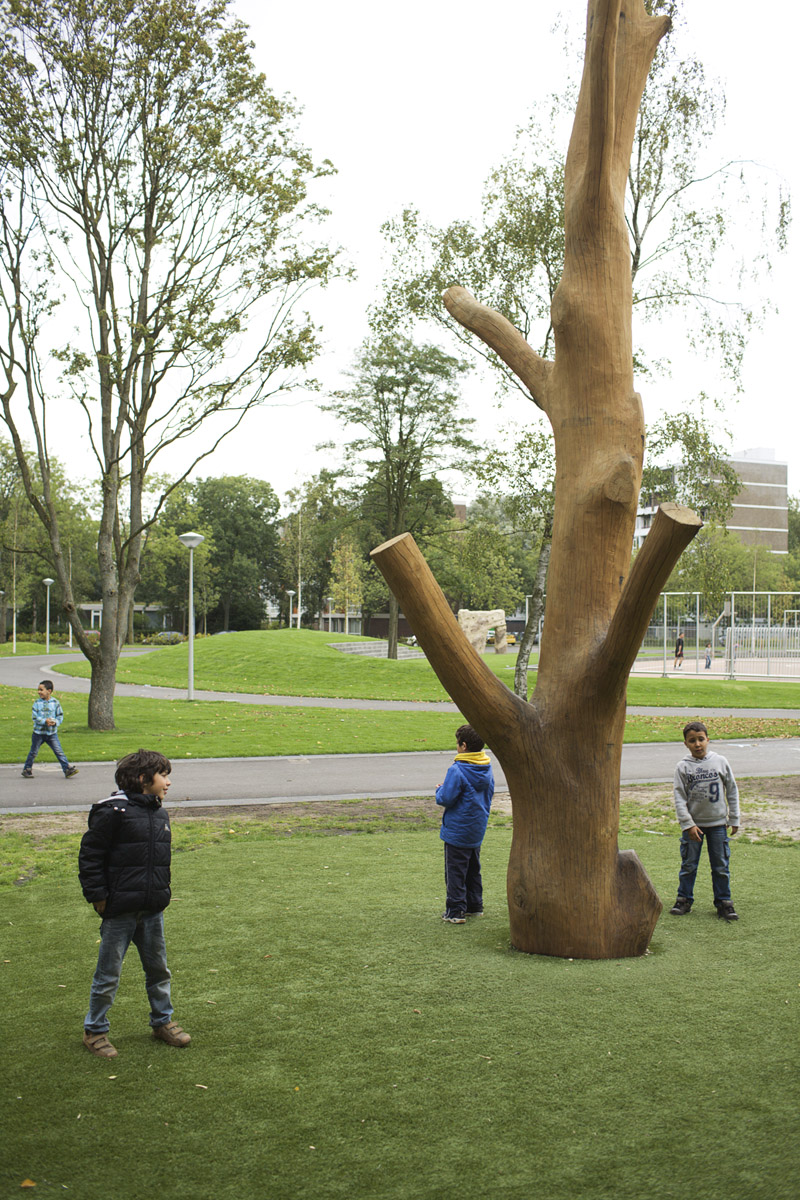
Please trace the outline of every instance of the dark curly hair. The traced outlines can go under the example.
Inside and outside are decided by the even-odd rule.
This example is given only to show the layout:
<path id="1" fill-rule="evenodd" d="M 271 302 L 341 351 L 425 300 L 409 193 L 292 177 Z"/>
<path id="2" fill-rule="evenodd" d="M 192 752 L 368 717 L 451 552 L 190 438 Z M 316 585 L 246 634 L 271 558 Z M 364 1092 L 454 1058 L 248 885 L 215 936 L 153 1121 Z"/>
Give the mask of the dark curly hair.
<path id="1" fill-rule="evenodd" d="M 122 791 L 136 793 L 141 792 L 142 782 L 151 783 L 155 774 L 159 773 L 167 775 L 171 773 L 171 762 L 160 752 L 144 749 L 140 749 L 118 760 L 115 776 L 117 787 Z"/>
<path id="2" fill-rule="evenodd" d="M 485 743 L 471 725 L 462 725 L 456 731 L 457 744 L 466 744 L 468 752 L 473 753 L 480 752 L 484 747 Z"/>

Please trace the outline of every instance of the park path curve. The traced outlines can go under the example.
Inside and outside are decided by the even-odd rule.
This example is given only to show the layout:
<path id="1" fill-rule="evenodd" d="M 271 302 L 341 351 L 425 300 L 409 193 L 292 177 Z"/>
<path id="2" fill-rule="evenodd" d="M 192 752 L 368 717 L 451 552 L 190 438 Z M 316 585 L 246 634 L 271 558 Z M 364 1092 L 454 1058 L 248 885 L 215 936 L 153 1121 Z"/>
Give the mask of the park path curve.
<path id="1" fill-rule="evenodd" d="M 170 804 L 198 806 L 395 797 L 432 793 L 452 759 L 451 750 L 409 753 L 283 756 L 237 759 L 201 759 L 176 761 L 170 797 Z M 80 774 L 67 782 L 57 765 L 41 757 L 36 763 L 34 779 L 22 780 L 19 764 L 0 765 L 0 813 L 27 811 L 39 812 L 84 809 L 112 788 L 113 763 L 78 763 Z M 725 752 L 737 776 L 764 776 L 800 773 L 800 737 L 784 739 L 746 739 L 725 742 Z M 670 782 L 683 748 L 676 730 L 676 743 L 626 745 L 623 749 L 621 783 Z M 451 703 L 351 700 L 248 695 L 195 691 L 196 698 L 263 704 L 414 711 L 429 710 L 458 713 Z M 29 688 L 33 692 L 41 677 L 58 676 L 57 691 L 88 693 L 88 680 L 58 675 L 56 663 L 44 653 L 19 659 L 0 659 L 0 683 Z M 117 694 L 185 698 L 185 690 L 117 684 Z M 732 715 L 800 717 L 796 710 L 702 709 L 703 716 Z M 697 715 L 697 709 L 630 708 L 631 713 L 676 715 L 679 719 Z M 505 777 L 495 761 L 498 790 L 505 788 Z"/>

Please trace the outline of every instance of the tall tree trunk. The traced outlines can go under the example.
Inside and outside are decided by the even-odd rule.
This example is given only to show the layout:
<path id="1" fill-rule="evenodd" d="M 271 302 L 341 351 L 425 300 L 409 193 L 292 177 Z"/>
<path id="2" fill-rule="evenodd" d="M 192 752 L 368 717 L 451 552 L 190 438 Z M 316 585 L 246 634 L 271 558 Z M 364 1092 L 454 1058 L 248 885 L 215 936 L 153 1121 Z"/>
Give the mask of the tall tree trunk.
<path id="1" fill-rule="evenodd" d="M 468 645 L 412 539 L 405 534 L 372 552 L 440 679 L 460 709 L 498 755 L 508 782 L 514 810 L 513 840 L 508 871 L 508 898 L 512 944 L 522 951 L 599 959 L 644 953 L 662 905 L 635 853 L 618 851 L 619 783 L 627 678 L 660 591 L 679 555 L 702 524 L 692 512 L 677 505 L 663 505 L 632 568 L 630 564 L 644 445 L 644 420 L 640 398 L 633 387 L 630 250 L 624 215 L 625 186 L 638 107 L 654 52 L 669 23 L 666 18 L 648 16 L 641 1 L 589 0 L 584 74 L 565 169 L 565 267 L 552 307 L 556 361 L 543 361 L 503 316 L 480 305 L 462 288 L 450 288 L 444 300 L 460 324 L 477 333 L 518 375 L 552 423 L 556 449 L 555 519 L 547 590 L 546 623 L 535 693 L 529 705 L 505 688 Z"/>
<path id="2" fill-rule="evenodd" d="M 394 594 L 390 593 L 389 598 L 388 621 L 388 641 L 387 658 L 393 660 L 397 660 L 398 656 L 398 636 L 399 608 L 397 600 Z"/>
<path id="3" fill-rule="evenodd" d="M 115 688 L 117 657 L 113 656 L 109 658 L 99 654 L 92 659 L 91 684 L 88 705 L 88 727 L 94 731 L 107 732 L 115 729 L 113 711 L 113 705 Z"/>
<path id="4" fill-rule="evenodd" d="M 553 514 L 547 513 L 537 563 L 536 575 L 533 591 L 529 598 L 528 616 L 518 652 L 515 668 L 515 694 L 525 701 L 528 697 L 528 677 L 529 661 L 539 628 L 540 619 L 543 613 L 546 581 L 552 546 L 552 530 Z"/>

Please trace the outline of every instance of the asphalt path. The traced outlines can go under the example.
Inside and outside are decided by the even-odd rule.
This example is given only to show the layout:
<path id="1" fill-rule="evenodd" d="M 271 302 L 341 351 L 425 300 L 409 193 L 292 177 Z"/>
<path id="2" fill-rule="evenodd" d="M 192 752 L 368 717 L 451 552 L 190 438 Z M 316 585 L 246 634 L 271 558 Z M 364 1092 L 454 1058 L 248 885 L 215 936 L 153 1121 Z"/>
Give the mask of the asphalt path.
<path id="1" fill-rule="evenodd" d="M 369 755 L 353 754 L 265 757 L 240 759 L 181 760 L 175 763 L 169 799 L 170 805 L 201 806 L 381 798 L 430 794 L 443 777 L 453 755 L 448 751 Z M 108 794 L 113 785 L 113 763 L 78 763 L 80 774 L 67 781 L 44 747 L 35 765 L 33 779 L 21 779 L 19 764 L 0 765 L 0 812 L 86 810 L 92 802 Z M 727 741 L 720 745 L 738 777 L 800 774 L 800 737 L 796 738 Z M 684 746 L 680 742 L 627 745 L 623 748 L 621 783 L 670 782 Z M 379 709 L 458 711 L 452 704 L 328 700 L 195 692 L 197 699 L 229 699 L 245 703 L 291 703 L 298 706 Z M 0 659 L 0 683 L 31 688 L 33 692 L 41 677 L 56 677 L 58 660 L 40 655 L 17 659 Z M 800 717 L 795 710 L 702 709 L 704 716 L 738 715 Z M 186 697 L 183 690 L 117 685 L 117 694 Z M 88 681 L 59 675 L 56 692 L 88 692 Z M 697 709 L 633 709 L 628 711 L 693 717 Z M 503 772 L 495 759 L 495 772 L 498 789 L 506 787 Z"/>

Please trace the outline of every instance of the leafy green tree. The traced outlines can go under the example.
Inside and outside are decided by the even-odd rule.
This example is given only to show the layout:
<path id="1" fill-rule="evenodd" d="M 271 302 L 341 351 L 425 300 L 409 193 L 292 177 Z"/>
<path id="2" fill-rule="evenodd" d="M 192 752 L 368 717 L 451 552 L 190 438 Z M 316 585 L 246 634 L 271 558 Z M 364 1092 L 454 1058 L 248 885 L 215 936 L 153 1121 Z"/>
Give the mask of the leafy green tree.
<path id="1" fill-rule="evenodd" d="M 231 628 L 259 628 L 264 616 L 264 596 L 277 593 L 279 570 L 278 498 L 268 482 L 245 476 L 208 477 L 195 483 L 191 491 L 201 529 L 210 530 L 213 545 L 208 555 L 213 585 L 219 597 L 219 610 L 214 625 L 226 631 Z"/>
<path id="2" fill-rule="evenodd" d="M 337 392 L 322 408 L 334 414 L 344 426 L 355 426 L 362 433 L 349 441 L 348 473 L 367 483 L 365 511 L 381 543 L 407 531 L 413 533 L 425 524 L 431 509 L 425 498 L 441 494 L 440 486 L 429 486 L 436 472 L 459 465 L 475 449 L 466 434 L 473 421 L 461 415 L 458 385 L 467 365 L 430 344 L 416 345 L 407 338 L 384 336 L 365 341 L 352 374 L 353 388 Z M 389 658 L 397 658 L 398 608 L 393 595 L 389 599 Z"/>
<path id="3" fill-rule="evenodd" d="M 513 549 L 510 539 L 499 530 L 497 522 L 479 516 L 462 525 L 455 522 L 449 536 L 433 538 L 426 549 L 426 556 L 451 607 L 456 611 L 460 608 L 478 609 L 499 608 L 513 612 L 525 598 L 524 580 L 518 565 L 514 562 Z"/>
<path id="4" fill-rule="evenodd" d="M 27 494 L 50 538 L 55 576 L 80 647 L 93 666 L 88 722 L 93 729 L 112 729 L 116 661 L 127 631 L 145 533 L 166 500 L 147 508 L 144 487 L 158 457 L 192 441 L 183 480 L 256 405 L 298 383 L 319 349 L 315 328 L 297 305 L 310 287 L 326 282 L 334 269 L 335 251 L 307 244 L 307 231 L 322 214 L 308 198 L 309 184 L 331 166 L 317 167 L 293 137 L 294 107 L 274 94 L 253 65 L 246 27 L 232 16 L 232 0 L 86 0 L 1 0 L 0 51 L 4 70 L 0 101 L 0 301 L 5 318 L 0 354 L 4 376 L 0 400 Z M 101 496 L 97 557 L 104 616 L 99 645 L 89 642 L 76 611 L 53 479 L 47 413 L 71 404 L 86 426 Z M 43 487 L 38 493 L 24 442 L 33 444 Z M 63 342 L 61 314 L 78 328 Z"/>
<path id="5" fill-rule="evenodd" d="M 555 503 L 555 456 L 552 436 L 540 423 L 525 430 L 509 449 L 491 448 L 476 466 L 478 480 L 500 497 L 505 512 L 516 528 L 522 530 L 532 541 L 535 548 L 535 565 L 531 573 L 527 622 L 519 646 L 515 667 L 514 693 L 527 700 L 529 662 L 544 610 L 546 580 L 552 540 Z"/>
<path id="6" fill-rule="evenodd" d="M 286 494 L 290 510 L 281 526 L 281 579 L 283 588 L 291 588 L 297 592 L 299 606 L 312 620 L 315 613 L 323 610 L 330 591 L 331 562 L 336 541 L 341 532 L 352 525 L 355 519 L 354 504 L 345 493 L 338 477 L 333 471 L 327 469 Z"/>
<path id="7" fill-rule="evenodd" d="M 642 497 L 652 497 L 655 503 L 674 501 L 694 509 L 704 520 L 723 525 L 731 511 L 733 502 L 741 487 L 741 481 L 712 427 L 700 411 L 673 416 L 665 415 L 648 427 L 646 453 L 642 482 Z"/>
<path id="8" fill-rule="evenodd" d="M 352 608 L 360 608 L 363 597 L 363 586 L 366 567 L 358 546 L 354 538 L 346 534 L 338 538 L 334 549 L 331 571 L 331 587 L 335 605 L 343 610 L 345 617 L 345 633 L 349 633 L 349 616 Z"/>
<path id="9" fill-rule="evenodd" d="M 788 499 L 788 550 L 790 554 L 800 549 L 800 497 L 790 496 Z"/>
<path id="10" fill-rule="evenodd" d="M 766 547 L 744 545 L 736 533 L 710 525 L 703 528 L 684 553 L 665 587 L 669 591 L 701 591 L 707 615 L 717 615 L 721 610 L 730 591 L 780 591 L 786 586 L 785 569 L 786 563 L 782 556 L 775 555 Z"/>
<path id="11" fill-rule="evenodd" d="M 142 552 L 140 570 L 141 576 L 137 591 L 138 598 L 146 604 L 161 605 L 171 616 L 173 625 L 186 633 L 188 618 L 187 607 L 188 585 L 188 552 L 179 540 L 179 535 L 191 530 L 202 534 L 205 540 L 195 549 L 193 570 L 195 594 L 194 599 L 196 614 L 203 631 L 207 632 L 208 614 L 219 602 L 219 594 L 214 586 L 210 559 L 215 548 L 211 528 L 201 527 L 201 519 L 193 498 L 193 485 L 185 483 L 170 492 L 157 521 L 148 527 L 145 545 Z"/>
<path id="12" fill-rule="evenodd" d="M 13 447 L 0 437 L 0 587 L 5 593 L 0 600 L 0 641 L 5 640 L 8 607 L 12 606 L 21 615 L 23 623 L 30 623 L 32 632 L 37 632 L 39 612 L 45 601 L 46 589 L 41 580 L 55 574 L 51 544 L 28 499 Z M 67 569 L 74 594 L 78 602 L 96 595 L 96 572 L 92 568 L 96 538 L 96 523 L 92 516 L 92 496 L 67 479 L 60 463 L 54 461 L 51 468 L 55 485 L 57 509 L 62 528 Z M 34 463 L 31 474 L 34 488 L 41 494 L 41 483 Z M 56 581 L 53 599 L 58 600 L 61 585 Z M 60 626 L 60 615 L 56 606 L 54 624 Z"/>

